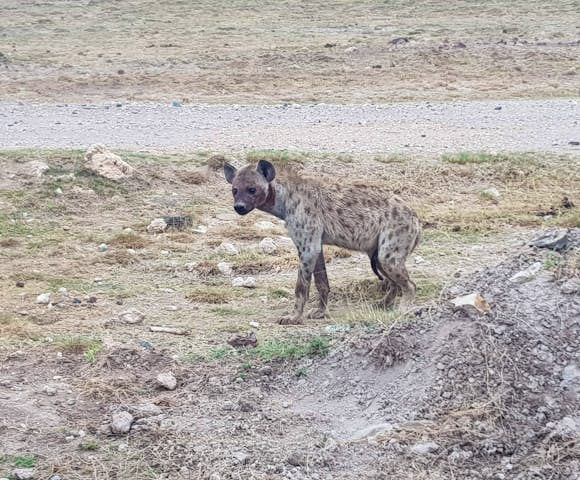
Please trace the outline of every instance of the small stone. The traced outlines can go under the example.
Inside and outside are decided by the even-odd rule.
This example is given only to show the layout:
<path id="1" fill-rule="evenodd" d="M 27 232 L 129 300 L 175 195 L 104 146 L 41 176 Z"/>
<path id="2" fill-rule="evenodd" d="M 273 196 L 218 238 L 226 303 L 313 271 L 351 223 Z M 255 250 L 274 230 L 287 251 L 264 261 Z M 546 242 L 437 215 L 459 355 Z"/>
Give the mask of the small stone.
<path id="1" fill-rule="evenodd" d="M 109 151 L 103 145 L 91 145 L 85 154 L 85 167 L 101 176 L 114 180 L 120 180 L 132 175 L 134 171 L 134 168 L 126 162 L 122 160 L 119 156 Z"/>
<path id="2" fill-rule="evenodd" d="M 246 412 L 246 413 L 254 411 L 257 409 L 257 405 L 251 399 L 245 398 L 240 398 L 238 402 L 238 406 L 240 411 L 242 412 Z"/>
<path id="3" fill-rule="evenodd" d="M 566 416 L 557 422 L 549 436 L 551 438 L 555 437 L 560 438 L 567 441 L 571 441 L 580 439 L 580 416 Z"/>
<path id="4" fill-rule="evenodd" d="M 157 218 L 153 220 L 152 220 L 150 224 L 147 226 L 147 232 L 155 234 L 162 233 L 166 230 L 168 226 L 164 219 L 162 218 Z"/>
<path id="5" fill-rule="evenodd" d="M 261 230 L 272 230 L 277 228 L 277 227 L 273 222 L 267 221 L 259 221 L 254 224 L 254 225 L 256 229 Z"/>
<path id="6" fill-rule="evenodd" d="M 63 195 L 63 190 L 59 187 L 54 190 L 55 195 L 59 196 Z"/>
<path id="7" fill-rule="evenodd" d="M 182 107 L 182 106 L 181 102 L 175 100 L 173 101 L 172 102 L 172 106 L 177 108 Z"/>
<path id="8" fill-rule="evenodd" d="M 100 252 L 104 252 L 108 251 L 109 248 L 107 244 L 103 243 L 98 246 L 99 253 Z"/>
<path id="9" fill-rule="evenodd" d="M 36 303 L 43 304 L 49 304 L 50 302 L 51 294 L 49 293 L 44 293 L 39 295 L 38 295 L 36 299 Z"/>
<path id="10" fill-rule="evenodd" d="M 230 276 L 233 272 L 231 264 L 226 262 L 220 262 L 216 265 L 221 274 L 225 275 L 226 276 Z"/>
<path id="11" fill-rule="evenodd" d="M 417 455 L 426 455 L 435 452 L 439 449 L 439 445 L 434 442 L 425 442 L 423 443 L 418 443 L 414 445 L 410 448 L 410 452 Z"/>
<path id="12" fill-rule="evenodd" d="M 257 328 L 256 329 L 260 327 L 260 324 L 259 323 L 255 321 L 251 321 L 250 323 L 249 321 L 249 326 L 253 328 Z"/>
<path id="13" fill-rule="evenodd" d="M 265 366 L 261 368 L 260 367 L 259 372 L 260 374 L 266 376 L 270 376 L 273 374 L 273 370 L 272 367 L 268 366 Z"/>
<path id="14" fill-rule="evenodd" d="M 237 255 L 240 253 L 238 248 L 233 244 L 228 242 L 224 242 L 219 245 L 218 249 L 217 249 L 219 253 L 230 255 Z"/>
<path id="15" fill-rule="evenodd" d="M 20 281 L 16 282 L 16 287 L 20 288 L 24 288 L 25 284 L 24 282 Z"/>
<path id="16" fill-rule="evenodd" d="M 477 293 L 474 293 L 458 297 L 451 300 L 451 302 L 456 308 L 465 310 L 469 312 L 472 311 L 482 314 L 488 313 L 490 311 L 490 307 L 483 297 Z"/>
<path id="17" fill-rule="evenodd" d="M 35 472 L 33 468 L 21 468 L 17 469 L 14 469 L 11 474 L 12 477 L 17 480 L 30 480 L 34 478 L 34 476 Z"/>
<path id="18" fill-rule="evenodd" d="M 128 412 L 122 411 L 113 414 L 112 419 L 111 426 L 111 430 L 113 434 L 121 434 L 129 432 L 129 431 L 134 420 L 133 416 Z"/>
<path id="19" fill-rule="evenodd" d="M 295 452 L 290 455 L 289 455 L 287 459 L 287 463 L 293 466 L 297 467 L 304 466 L 307 464 L 307 460 L 306 456 L 302 453 L 298 452 Z"/>
<path id="20" fill-rule="evenodd" d="M 131 309 L 123 312 L 119 315 L 119 319 L 122 323 L 129 324 L 140 324 L 144 321 L 145 315 L 137 310 L 135 309 Z"/>
<path id="21" fill-rule="evenodd" d="M 519 272 L 514 275 L 510 278 L 510 282 L 514 283 L 519 284 L 525 283 L 532 280 L 537 277 L 538 273 L 542 270 L 543 266 L 542 262 L 536 262 L 526 269 Z"/>
<path id="22" fill-rule="evenodd" d="M 237 463 L 243 465 L 249 463 L 251 456 L 247 453 L 242 451 L 238 451 L 233 453 L 233 456 L 236 462 Z"/>
<path id="23" fill-rule="evenodd" d="M 269 237 L 267 237 L 260 241 L 259 246 L 264 253 L 270 255 L 274 254 L 277 250 L 278 247 L 273 239 Z"/>
<path id="24" fill-rule="evenodd" d="M 67 297 L 68 295 L 68 290 L 64 287 L 60 287 L 58 291 L 63 297 Z"/>
<path id="25" fill-rule="evenodd" d="M 236 348 L 241 347 L 256 347 L 258 342 L 256 337 L 254 333 L 251 332 L 246 335 L 236 335 L 228 339 L 227 343 L 231 346 Z"/>
<path id="26" fill-rule="evenodd" d="M 48 396 L 54 396 L 57 394 L 57 390 L 55 387 L 51 386 L 46 386 L 44 389 L 44 393 Z"/>
<path id="27" fill-rule="evenodd" d="M 159 385 L 168 390 L 175 390 L 177 386 L 177 380 L 172 372 L 168 372 L 164 373 L 160 373 L 157 377 L 157 381 Z"/>
<path id="28" fill-rule="evenodd" d="M 571 294 L 580 293 L 580 279 L 576 278 L 571 278 L 563 283 L 561 287 L 561 292 L 564 294 Z"/>
<path id="29" fill-rule="evenodd" d="M 251 289 L 256 288 L 256 279 L 253 277 L 236 277 L 232 279 L 232 286 L 236 288 L 242 287 Z"/>
<path id="30" fill-rule="evenodd" d="M 480 192 L 480 196 L 485 199 L 491 200 L 495 202 L 498 202 L 501 196 L 500 193 L 497 188 L 493 187 L 490 187 L 485 189 Z"/>
<path id="31" fill-rule="evenodd" d="M 192 229 L 192 232 L 195 233 L 202 234 L 206 234 L 208 230 L 208 227 L 204 225 L 200 225 Z"/>
<path id="32" fill-rule="evenodd" d="M 358 51 L 358 48 L 354 46 L 350 46 L 352 47 L 346 47 L 348 48 L 344 49 L 344 53 L 354 53 Z"/>
<path id="33" fill-rule="evenodd" d="M 566 248 L 569 242 L 568 230 L 562 229 L 558 229 L 560 230 L 555 230 L 542 235 L 536 238 L 530 242 L 530 246 L 534 246 L 540 248 L 546 248 L 557 251 L 560 251 Z"/>
<path id="34" fill-rule="evenodd" d="M 146 404 L 141 404 L 130 408 L 131 412 L 135 419 L 139 419 L 158 416 L 162 414 L 161 408 L 156 405 L 152 403 L 144 403 Z"/>
<path id="35" fill-rule="evenodd" d="M 352 436 L 350 440 L 355 441 L 366 439 L 372 440 L 372 439 L 385 433 L 392 431 L 395 427 L 390 423 L 387 422 L 371 425 L 363 429 L 358 431 Z"/>
<path id="36" fill-rule="evenodd" d="M 61 476 L 57 474 L 56 474 L 49 476 L 49 480 L 63 480 Z"/>

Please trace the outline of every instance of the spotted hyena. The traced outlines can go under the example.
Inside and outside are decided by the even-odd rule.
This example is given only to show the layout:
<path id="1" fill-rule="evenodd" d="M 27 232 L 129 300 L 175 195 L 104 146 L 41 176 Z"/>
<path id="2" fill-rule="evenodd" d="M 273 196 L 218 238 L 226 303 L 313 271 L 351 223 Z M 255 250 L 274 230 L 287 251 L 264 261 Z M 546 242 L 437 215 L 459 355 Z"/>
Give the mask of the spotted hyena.
<path id="1" fill-rule="evenodd" d="M 384 187 L 360 183 L 334 182 L 319 178 L 300 176 L 290 171 L 277 172 L 270 162 L 261 159 L 258 164 L 248 165 L 238 170 L 229 164 L 224 165 L 225 178 L 232 186 L 235 212 L 244 216 L 256 208 L 272 214 L 285 221 L 289 234 L 297 248 L 300 259 L 300 264 L 295 292 L 296 300 L 293 313 L 281 320 L 282 324 L 302 324 L 304 307 L 308 300 L 312 274 L 319 294 L 319 306 L 307 313 L 307 318 L 323 318 L 326 314 L 329 287 L 323 254 L 323 245 L 331 245 L 364 252 L 369 256 L 373 272 L 384 282 L 386 293 L 382 303 L 385 307 L 391 305 L 398 294 L 402 294 L 405 303 L 414 297 L 416 286 L 410 279 L 405 264 L 406 259 L 417 246 L 420 236 L 420 223 L 415 212 Z"/>

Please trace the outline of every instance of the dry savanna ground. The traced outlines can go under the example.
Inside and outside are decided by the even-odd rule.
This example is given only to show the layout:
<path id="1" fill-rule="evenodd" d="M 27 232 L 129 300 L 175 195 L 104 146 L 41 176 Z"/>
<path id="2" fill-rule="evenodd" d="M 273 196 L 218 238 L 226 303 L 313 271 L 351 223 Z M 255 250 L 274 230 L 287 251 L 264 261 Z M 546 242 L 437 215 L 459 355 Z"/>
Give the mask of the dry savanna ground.
<path id="1" fill-rule="evenodd" d="M 405 322 L 406 316 L 397 310 L 374 310 L 371 305 L 381 294 L 364 255 L 333 248 L 326 249 L 331 290 L 330 319 L 308 321 L 305 326 L 283 327 L 275 322 L 291 308 L 297 259 L 285 236 L 283 224 L 257 211 L 242 219 L 233 213 L 229 189 L 222 177 L 219 158 L 206 152 L 183 154 L 118 152 L 137 169 L 133 177 L 119 181 L 107 180 L 85 169 L 82 151 L 19 151 L 0 151 L 0 306 L 0 354 L 5 417 L 0 425 L 4 451 L 0 451 L 0 475 L 18 466 L 34 466 L 44 473 L 57 472 L 67 478 L 169 478 L 213 478 L 211 465 L 227 478 L 253 474 L 257 478 L 284 478 L 278 467 L 263 466 L 263 477 L 243 455 L 213 448 L 211 432 L 230 411 L 214 416 L 213 424 L 196 423 L 195 446 L 187 450 L 187 436 L 166 425 L 160 434 L 135 428 L 128 443 L 99 433 L 117 407 L 154 398 L 157 405 L 170 410 L 183 422 L 207 408 L 210 413 L 223 399 L 226 388 L 243 389 L 244 381 L 282 365 L 298 379 L 308 375 L 308 369 L 296 362 L 328 353 L 350 328 L 350 339 Z M 492 154 L 462 153 L 434 158 L 413 158 L 402 156 L 326 156 L 280 152 L 249 152 L 247 159 L 266 158 L 312 174 L 369 177 L 389 186 L 418 210 L 424 225 L 424 240 L 408 263 L 418 286 L 417 307 L 428 313 L 445 289 L 522 247 L 537 229 L 558 226 L 580 227 L 580 173 L 578 157 L 531 154 Z M 255 417 L 257 423 L 231 422 L 232 439 L 241 433 L 257 442 L 279 437 L 293 442 L 292 433 L 264 429 L 272 417 Z M 168 215 L 192 216 L 192 227 L 207 226 L 205 234 L 186 228 L 153 235 L 145 230 L 151 219 Z M 258 348 L 237 352 L 226 344 L 230 336 L 251 331 L 257 333 Z M 154 375 L 169 368 L 176 372 L 181 386 L 176 391 L 159 394 Z M 234 276 L 255 276 L 256 288 L 232 288 L 230 277 L 220 272 L 219 262 L 230 263 Z M 142 324 L 123 324 L 118 315 L 133 308 L 145 315 Z M 265 237 L 272 237 L 279 247 L 273 254 L 264 254 L 257 244 Z M 187 335 L 151 332 L 151 325 L 183 328 Z M 38 295 L 50 292 L 53 305 L 35 303 Z M 224 242 L 232 243 L 240 252 L 233 256 L 219 247 Z M 338 472 L 316 478 L 349 478 L 348 471 Z M 558 258 L 547 256 L 545 269 L 557 268 Z M 51 168 L 38 175 L 37 161 L 45 162 Z M 233 387 L 218 386 L 221 377 L 230 377 Z M 299 426 L 309 422 L 294 415 L 289 423 Z M 284 387 L 273 382 L 263 391 L 276 392 Z M 232 455 L 236 458 L 234 466 L 223 462 Z M 276 428 L 288 429 L 286 417 Z M 228 157 L 241 165 L 247 158 Z M 242 403 L 241 412 L 255 409 Z M 200 400 L 206 393 L 213 404 Z M 350 465 L 355 473 L 365 466 Z M 199 385 L 212 385 L 209 393 Z"/>
<path id="2" fill-rule="evenodd" d="M 0 98 L 4 100 L 35 100 L 52 102 L 131 101 L 168 101 L 224 103 L 325 102 L 348 103 L 423 100 L 575 96 L 580 91 L 577 1 L 501 0 L 490 2 L 456 1 L 342 1 L 338 2 L 183 1 L 124 0 L 59 1 L 3 0 L 0 18 Z"/>

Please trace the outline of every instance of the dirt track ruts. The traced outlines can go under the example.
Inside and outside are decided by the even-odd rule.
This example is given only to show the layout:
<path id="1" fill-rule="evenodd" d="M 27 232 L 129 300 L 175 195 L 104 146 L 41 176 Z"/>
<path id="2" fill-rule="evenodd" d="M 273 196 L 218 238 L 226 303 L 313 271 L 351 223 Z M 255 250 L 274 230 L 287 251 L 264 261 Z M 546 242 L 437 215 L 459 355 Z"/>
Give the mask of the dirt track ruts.
<path id="1" fill-rule="evenodd" d="M 156 104 L 44 105 L 17 103 L 0 103 L 0 148 L 86 148 L 88 144 L 101 143 L 113 148 L 170 150 L 179 151 L 200 149 L 225 150 L 271 149 L 328 152 L 372 153 L 438 153 L 449 151 L 528 151 L 565 152 L 578 151 L 579 147 L 570 142 L 580 142 L 580 103 L 577 99 L 537 100 L 373 105 L 191 105 L 177 106 Z"/>

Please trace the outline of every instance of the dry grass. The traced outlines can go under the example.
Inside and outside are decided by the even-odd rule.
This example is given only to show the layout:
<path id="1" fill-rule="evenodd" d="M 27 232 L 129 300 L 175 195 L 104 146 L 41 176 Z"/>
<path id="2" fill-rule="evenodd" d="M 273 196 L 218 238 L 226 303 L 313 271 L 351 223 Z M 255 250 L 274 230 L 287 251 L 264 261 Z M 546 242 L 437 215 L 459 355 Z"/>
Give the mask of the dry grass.
<path id="1" fill-rule="evenodd" d="M 237 297 L 236 293 L 230 288 L 223 286 L 214 286 L 201 284 L 189 290 L 186 294 L 186 298 L 191 302 L 196 303 L 217 305 L 215 304 L 225 304 L 229 303 Z"/>
<path id="2" fill-rule="evenodd" d="M 123 247 L 129 249 L 140 249 L 144 248 L 150 244 L 150 240 L 136 234 L 132 233 L 124 233 L 115 236 L 107 242 L 111 246 L 119 247 Z"/>
<path id="3" fill-rule="evenodd" d="M 577 4 L 572 0 L 552 2 L 522 0 L 486 2 L 456 1 L 391 2 L 386 6 L 371 0 L 341 2 L 338 6 L 317 0 L 307 6 L 293 2 L 251 3 L 239 1 L 200 2 L 129 0 L 119 3 L 63 4 L 55 0 L 35 3 L 7 0 L 2 4 L 6 14 L 0 18 L 0 59 L 4 74 L 0 89 L 0 98 L 67 102 L 106 101 L 110 99 L 246 103 L 279 102 L 375 102 L 423 99 L 546 97 L 577 95 L 579 67 L 575 52 Z M 390 43 L 395 38 L 405 38 L 399 45 Z M 154 25 L 171 25 L 171 29 L 157 29 Z"/>

